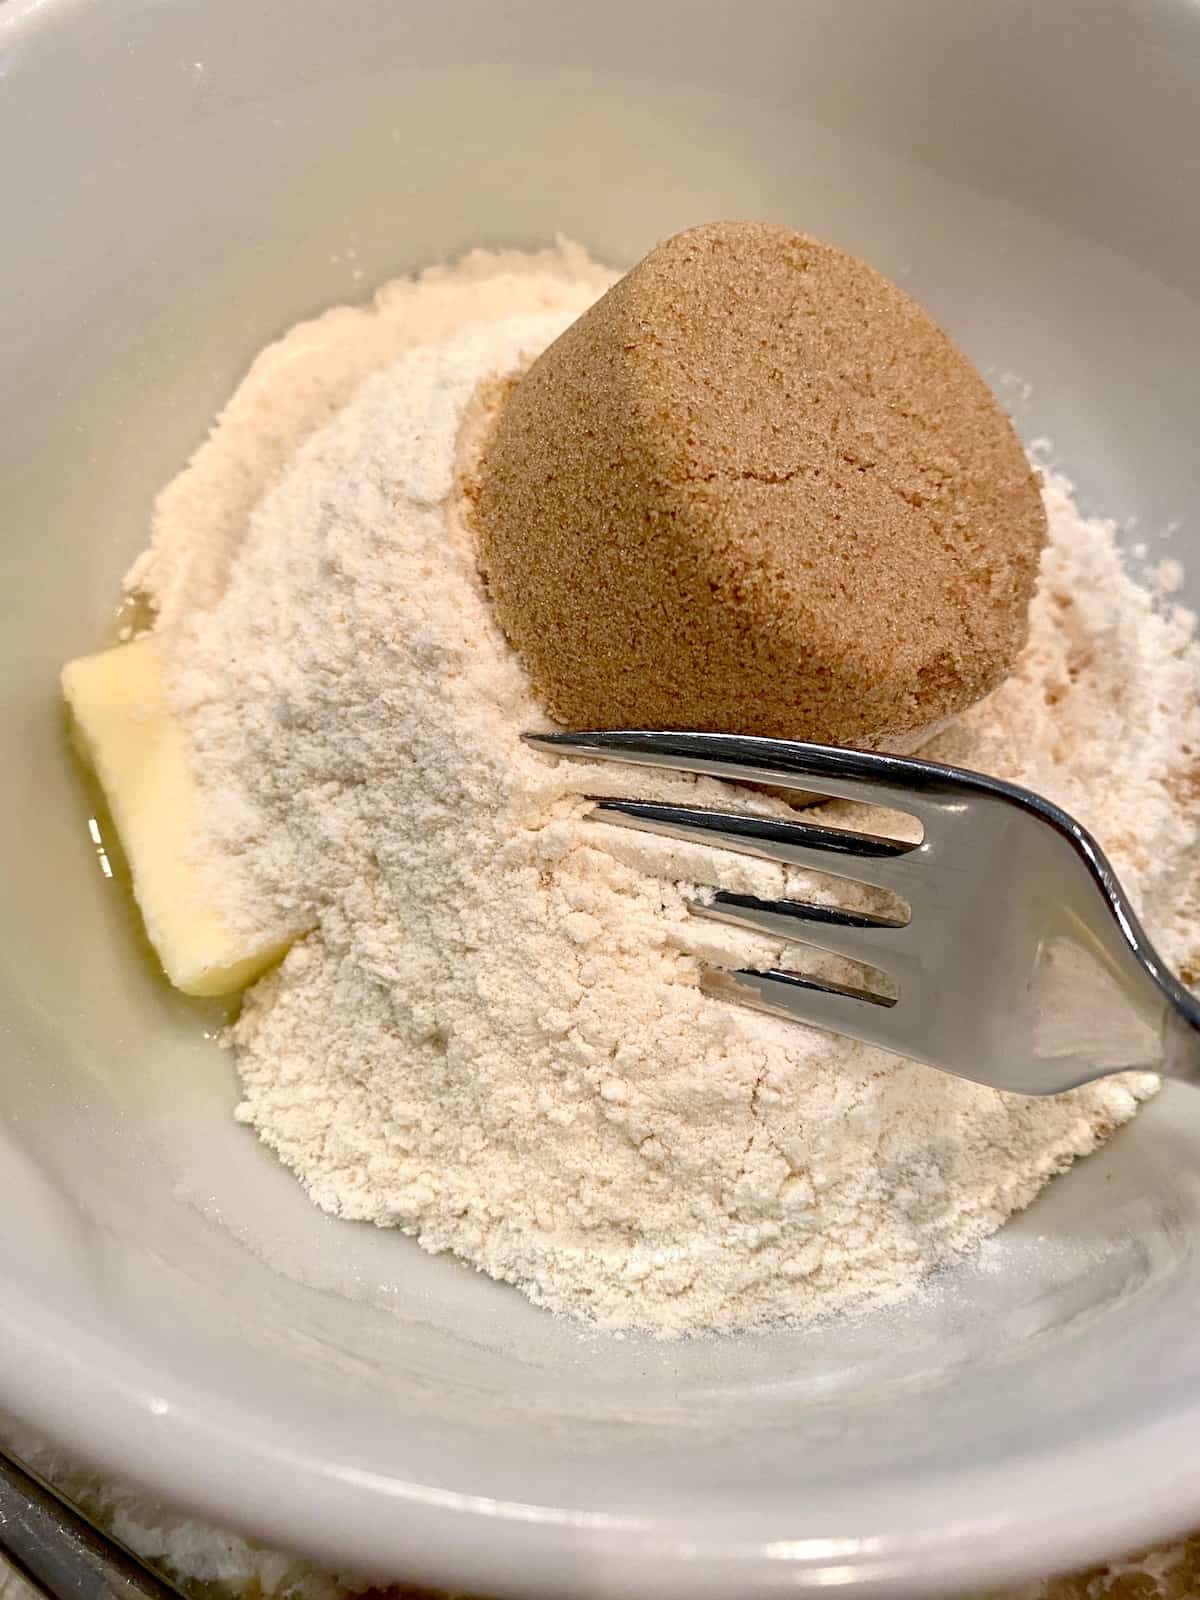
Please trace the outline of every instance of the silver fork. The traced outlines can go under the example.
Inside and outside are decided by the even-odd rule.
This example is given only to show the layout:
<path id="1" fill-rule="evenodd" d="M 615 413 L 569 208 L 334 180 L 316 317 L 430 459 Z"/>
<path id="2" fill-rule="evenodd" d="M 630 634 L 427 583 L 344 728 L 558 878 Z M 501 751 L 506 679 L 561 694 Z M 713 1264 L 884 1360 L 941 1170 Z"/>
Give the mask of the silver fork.
<path id="1" fill-rule="evenodd" d="M 0 1590 L 5 1560 L 48 1600 L 187 1600 L 183 1593 L 113 1537 L 91 1522 L 72 1502 L 15 1458 L 0 1450 Z"/>
<path id="2" fill-rule="evenodd" d="M 924 837 L 916 844 L 806 821 L 628 799 L 597 799 L 591 818 L 864 882 L 892 892 L 909 906 L 907 916 L 881 916 L 722 892 L 690 909 L 697 915 L 826 951 L 891 976 L 895 993 L 826 982 L 788 970 L 708 971 L 703 982 L 709 992 L 785 1018 L 844 1034 L 994 1088 L 1033 1095 L 1056 1094 L 1119 1070 L 1140 1069 L 1200 1084 L 1200 1005 L 1167 968 L 1145 934 L 1114 871 L 1093 837 L 1064 811 L 1029 790 L 973 773 L 920 760 L 738 735 L 645 731 L 527 734 L 527 742 L 546 753 L 652 766 L 837 798 L 907 813 L 919 821 Z"/>

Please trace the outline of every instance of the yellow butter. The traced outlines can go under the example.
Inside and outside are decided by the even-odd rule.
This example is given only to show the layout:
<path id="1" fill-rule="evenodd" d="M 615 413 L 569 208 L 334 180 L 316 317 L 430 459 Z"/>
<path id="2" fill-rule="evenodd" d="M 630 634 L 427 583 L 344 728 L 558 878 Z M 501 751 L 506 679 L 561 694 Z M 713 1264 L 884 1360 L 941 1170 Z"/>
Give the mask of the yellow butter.
<path id="1" fill-rule="evenodd" d="M 134 642 L 69 662 L 62 670 L 62 686 L 82 752 L 98 776 L 130 866 L 134 893 L 150 939 L 172 984 L 190 995 L 218 996 L 242 989 L 285 954 L 296 933 L 257 939 L 236 935 L 214 901 L 196 861 L 202 835 L 199 823 L 199 797 L 183 728 L 168 704 L 159 646 L 152 635 Z"/>

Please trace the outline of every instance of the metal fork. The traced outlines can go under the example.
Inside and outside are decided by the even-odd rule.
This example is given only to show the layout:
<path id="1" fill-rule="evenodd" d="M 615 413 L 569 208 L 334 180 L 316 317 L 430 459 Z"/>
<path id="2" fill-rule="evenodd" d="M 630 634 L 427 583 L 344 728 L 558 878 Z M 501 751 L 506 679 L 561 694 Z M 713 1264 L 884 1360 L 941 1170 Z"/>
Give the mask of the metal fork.
<path id="1" fill-rule="evenodd" d="M 5 1560 L 48 1600 L 187 1600 L 183 1593 L 113 1537 L 96 1526 L 65 1496 L 12 1456 L 0 1450 L 0 1570 Z"/>
<path id="2" fill-rule="evenodd" d="M 801 901 L 774 901 L 724 892 L 691 907 L 694 914 L 829 952 L 890 976 L 896 993 L 827 982 L 790 970 L 708 971 L 703 980 L 707 991 L 789 1019 L 844 1034 L 997 1089 L 1033 1095 L 1057 1094 L 1119 1070 L 1140 1069 L 1200 1084 L 1200 1006 L 1154 951 L 1099 844 L 1078 822 L 1044 798 L 1006 782 L 926 761 L 762 738 L 681 732 L 615 731 L 526 735 L 528 743 L 546 753 L 660 767 L 857 802 L 910 814 L 924 829 L 919 844 L 809 822 L 630 799 L 597 799 L 594 819 L 852 879 L 895 893 L 910 909 L 902 916 L 869 915 Z"/>

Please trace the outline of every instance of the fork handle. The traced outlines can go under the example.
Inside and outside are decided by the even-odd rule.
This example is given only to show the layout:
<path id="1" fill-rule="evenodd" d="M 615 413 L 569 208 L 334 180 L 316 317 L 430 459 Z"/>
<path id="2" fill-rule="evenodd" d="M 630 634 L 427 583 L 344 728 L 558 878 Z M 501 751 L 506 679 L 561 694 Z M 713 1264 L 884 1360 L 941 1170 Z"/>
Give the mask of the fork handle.
<path id="1" fill-rule="evenodd" d="M 49 1600 L 186 1600 L 181 1591 L 150 1569 L 138 1557 L 87 1519 L 75 1506 L 22 1464 L 0 1452 L 0 1555 Z"/>
<path id="2" fill-rule="evenodd" d="M 1194 1018 L 1169 999 L 1167 1003 L 1163 1034 L 1163 1061 L 1156 1069 L 1163 1077 L 1200 1087 L 1200 1026 Z"/>

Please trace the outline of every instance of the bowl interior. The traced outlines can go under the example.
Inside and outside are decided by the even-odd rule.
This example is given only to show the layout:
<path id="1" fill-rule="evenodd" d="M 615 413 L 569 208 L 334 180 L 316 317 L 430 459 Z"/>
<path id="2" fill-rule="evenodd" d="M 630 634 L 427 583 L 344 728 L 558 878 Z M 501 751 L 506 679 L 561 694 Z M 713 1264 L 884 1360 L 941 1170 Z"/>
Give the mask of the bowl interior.
<path id="1" fill-rule="evenodd" d="M 766 216 L 806 228 L 868 257 L 931 307 L 987 373 L 1027 438 L 1047 434 L 1089 508 L 1139 522 L 1135 536 L 1192 564 L 1191 600 L 1200 600 L 1200 530 L 1184 521 L 1200 498 L 1196 450 L 1200 206 L 1194 205 L 1200 14 L 1178 7 L 1107 8 L 1064 0 L 1028 34 L 1013 9 L 924 1 L 722 6 L 610 4 L 601 18 L 555 2 L 415 8 L 348 0 L 341 7 L 48 0 L 0 19 L 0 456 L 9 619 L 3 638 L 0 810 L 6 919 L 0 943 L 0 1178 L 11 1224 L 0 1232 L 0 1401 L 110 1466 L 233 1523 L 356 1566 L 522 1593 L 618 1593 L 633 1573 L 660 1595 L 764 1591 L 783 1581 L 916 1587 L 1051 1564 L 1165 1527 L 1200 1486 L 1154 1464 L 1165 1429 L 1199 1409 L 1200 1095 L 1173 1088 L 982 1250 L 897 1309 L 790 1333 L 674 1344 L 588 1332 L 394 1233 L 328 1220 L 230 1115 L 237 1093 L 216 1010 L 169 993 L 141 945 L 122 879 L 103 877 L 88 824 L 97 811 L 66 754 L 55 686 L 59 663 L 106 638 L 123 568 L 144 542 L 151 496 L 180 466 L 256 349 L 298 317 L 477 244 L 539 244 L 561 231 L 620 264 L 675 227 L 713 216 Z"/>

